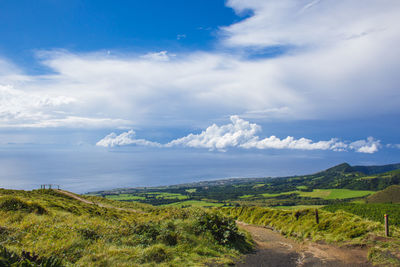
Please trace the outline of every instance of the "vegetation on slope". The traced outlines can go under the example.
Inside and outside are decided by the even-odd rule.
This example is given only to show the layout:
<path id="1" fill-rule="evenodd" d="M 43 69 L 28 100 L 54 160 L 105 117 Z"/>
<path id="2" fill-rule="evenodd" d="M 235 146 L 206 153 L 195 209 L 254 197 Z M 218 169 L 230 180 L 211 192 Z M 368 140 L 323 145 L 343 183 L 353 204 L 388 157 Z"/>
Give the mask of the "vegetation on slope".
<path id="1" fill-rule="evenodd" d="M 37 255 L 42 259 L 47 259 L 51 257 L 66 266 L 152 266 L 156 265 L 165 266 L 199 266 L 214 263 L 229 263 L 242 252 L 250 248 L 248 240 L 243 234 L 239 232 L 233 220 L 213 212 L 199 209 L 156 208 L 138 203 L 125 203 L 89 196 L 87 200 L 94 201 L 100 205 L 84 203 L 52 190 L 21 191 L 0 189 L 0 244 L 10 253 L 19 257 L 26 254 Z M 141 212 L 132 212 L 133 209 Z"/>
<path id="2" fill-rule="evenodd" d="M 392 226 L 392 237 L 388 238 L 384 237 L 384 228 L 382 224 L 377 222 L 373 222 L 343 211 L 331 212 L 319 210 L 319 223 L 317 224 L 315 218 L 315 210 L 311 209 L 297 210 L 281 210 L 268 208 L 254 207 L 240 207 L 238 208 L 221 208 L 220 210 L 226 214 L 231 216 L 235 219 L 248 223 L 270 227 L 278 231 L 283 235 L 300 240 L 310 239 L 314 241 L 339 242 L 345 245 L 360 245 L 369 247 L 369 257 L 372 262 L 383 264 L 389 264 L 400 265 L 400 256 L 398 253 L 400 250 L 400 232 L 398 228 Z"/>
<path id="3" fill-rule="evenodd" d="M 359 216 L 370 220 L 383 223 L 384 221 L 384 215 L 387 214 L 389 215 L 389 220 L 391 225 L 395 225 L 400 227 L 400 204 L 385 204 L 381 203 L 373 204 L 348 203 L 347 203 L 337 204 L 325 206 L 323 209 L 332 212 L 334 212 L 338 210 L 342 210 Z"/>
<path id="4" fill-rule="evenodd" d="M 368 197 L 366 200 L 367 203 L 400 203 L 400 186 L 398 185 L 392 185 L 383 190 L 376 193 Z"/>
<path id="5" fill-rule="evenodd" d="M 226 179 L 222 180 L 152 188 L 132 188 L 93 192 L 92 194 L 112 199 L 124 201 L 136 201 L 153 205 L 166 205 L 175 203 L 183 203 L 176 205 L 186 205 L 182 201 L 197 201 L 218 202 L 222 205 L 227 204 L 244 205 L 281 206 L 304 205 L 325 205 L 349 201 L 353 198 L 359 198 L 392 185 L 400 184 L 400 170 L 395 170 L 400 164 L 396 164 L 380 166 L 350 166 L 347 162 L 323 171 L 309 175 L 275 178 Z"/>

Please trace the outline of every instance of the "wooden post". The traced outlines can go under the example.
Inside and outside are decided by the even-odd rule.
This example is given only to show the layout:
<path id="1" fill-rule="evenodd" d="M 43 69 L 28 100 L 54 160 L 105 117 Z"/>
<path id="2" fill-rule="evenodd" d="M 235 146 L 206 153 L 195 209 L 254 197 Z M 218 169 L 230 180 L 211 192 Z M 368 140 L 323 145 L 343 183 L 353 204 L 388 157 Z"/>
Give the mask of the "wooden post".
<path id="1" fill-rule="evenodd" d="M 384 215 L 385 223 L 385 233 L 388 238 L 389 235 L 389 218 L 388 214 L 386 214 Z"/>
<path id="2" fill-rule="evenodd" d="M 318 209 L 315 210 L 315 215 L 316 223 L 319 224 L 319 220 Z"/>

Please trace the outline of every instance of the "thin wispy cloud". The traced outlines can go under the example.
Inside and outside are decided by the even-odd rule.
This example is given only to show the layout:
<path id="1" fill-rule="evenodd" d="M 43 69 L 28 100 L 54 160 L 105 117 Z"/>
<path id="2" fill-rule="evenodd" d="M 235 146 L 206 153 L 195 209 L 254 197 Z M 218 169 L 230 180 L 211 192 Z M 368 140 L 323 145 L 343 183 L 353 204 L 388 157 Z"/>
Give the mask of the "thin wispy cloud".
<path id="1" fill-rule="evenodd" d="M 230 148 L 257 149 L 284 149 L 307 150 L 326 150 L 341 151 L 352 150 L 362 153 L 374 153 L 378 151 L 381 146 L 380 140 L 376 140 L 372 137 L 368 137 L 367 140 L 360 140 L 353 142 L 343 142 L 336 138 L 325 141 L 319 141 L 315 142 L 311 139 L 303 138 L 296 139 L 291 136 L 281 139 L 275 136 L 271 136 L 263 139 L 256 135 L 261 132 L 261 127 L 255 123 L 251 123 L 236 116 L 230 116 L 231 123 L 220 126 L 214 124 L 210 126 L 205 130 L 198 134 L 193 133 L 165 144 L 150 141 L 143 139 L 137 139 L 133 130 L 119 134 L 111 133 L 96 143 L 97 146 L 110 147 L 114 147 L 130 145 L 136 145 L 168 148 L 173 147 L 204 148 L 212 151 L 217 150 L 223 152 Z"/>

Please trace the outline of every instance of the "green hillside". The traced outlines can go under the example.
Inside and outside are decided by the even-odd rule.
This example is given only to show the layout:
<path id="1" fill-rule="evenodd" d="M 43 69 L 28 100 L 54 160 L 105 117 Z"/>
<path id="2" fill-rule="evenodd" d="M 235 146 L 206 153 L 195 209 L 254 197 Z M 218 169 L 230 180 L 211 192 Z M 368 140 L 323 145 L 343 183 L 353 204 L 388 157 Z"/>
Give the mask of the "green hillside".
<path id="1" fill-rule="evenodd" d="M 371 203 L 400 203 L 400 186 L 398 185 L 392 185 L 381 191 L 379 191 L 374 194 L 370 196 L 366 199 L 366 202 Z"/>
<path id="2" fill-rule="evenodd" d="M 400 163 L 396 163 L 398 164 L 392 164 L 377 166 L 352 166 L 353 171 L 356 171 L 361 172 L 367 175 L 370 175 L 382 173 L 400 169 Z"/>
<path id="3" fill-rule="evenodd" d="M 323 205 L 334 204 L 360 200 L 368 195 L 392 185 L 400 185 L 400 170 L 396 169 L 400 164 L 396 164 L 377 166 L 353 166 L 343 163 L 328 169 L 308 175 L 272 178 L 249 178 L 227 179 L 214 181 L 158 187 L 117 189 L 113 190 L 94 192 L 90 194 L 127 202 L 134 201 L 159 206 L 169 205 L 174 206 L 196 206 L 200 204 L 204 206 L 256 205 L 265 206 Z M 391 171 L 381 173 L 387 170 Z"/>
<path id="4" fill-rule="evenodd" d="M 248 250 L 250 246 L 245 236 L 238 231 L 233 220 L 203 209 L 156 208 L 145 204 L 120 202 L 94 197 L 81 198 L 70 193 L 51 190 L 20 191 L 0 189 L 0 266 L 30 266 L 45 263 L 50 266 L 191 266 L 232 263 L 242 252 Z"/>

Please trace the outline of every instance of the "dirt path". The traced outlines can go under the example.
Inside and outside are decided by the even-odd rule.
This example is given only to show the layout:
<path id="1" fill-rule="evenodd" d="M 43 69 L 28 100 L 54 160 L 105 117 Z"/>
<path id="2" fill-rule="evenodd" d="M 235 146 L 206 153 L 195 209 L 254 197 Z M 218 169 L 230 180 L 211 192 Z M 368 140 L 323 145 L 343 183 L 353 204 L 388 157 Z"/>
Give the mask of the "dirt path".
<path id="1" fill-rule="evenodd" d="M 337 267 L 348 266 L 361 267 L 373 266 L 367 262 L 367 253 L 366 249 L 350 248 L 339 248 L 331 245 L 319 244 L 311 242 L 298 243 L 293 240 L 286 238 L 278 233 L 264 227 L 249 225 L 241 222 L 237 222 L 239 227 L 249 232 L 252 236 L 257 246 L 256 251 L 252 254 L 246 256 L 244 260 L 236 265 L 241 267 L 248 266 L 266 267 L 269 266 L 274 267 L 278 266 L 287 267 L 291 266 L 308 267 L 327 266 Z"/>
<path id="2" fill-rule="evenodd" d="M 66 191 L 58 189 L 53 189 L 57 192 L 65 195 L 70 197 L 87 204 L 92 205 L 96 205 L 100 207 L 109 208 L 111 208 L 124 211 L 139 213 L 143 213 L 145 212 L 133 209 L 126 208 L 114 207 L 114 206 L 101 203 L 97 203 L 83 198 L 73 193 Z"/>

